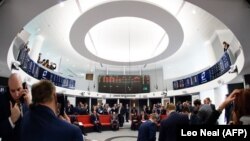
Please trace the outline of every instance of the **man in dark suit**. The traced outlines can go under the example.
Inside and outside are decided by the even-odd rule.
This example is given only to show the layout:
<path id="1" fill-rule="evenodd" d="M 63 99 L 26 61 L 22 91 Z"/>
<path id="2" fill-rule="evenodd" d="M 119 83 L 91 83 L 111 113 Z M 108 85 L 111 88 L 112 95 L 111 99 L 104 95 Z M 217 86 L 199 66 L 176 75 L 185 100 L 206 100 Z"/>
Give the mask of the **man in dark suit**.
<path id="1" fill-rule="evenodd" d="M 137 141 L 156 141 L 156 133 L 157 129 L 156 122 L 157 124 L 158 115 L 156 113 L 152 113 L 154 114 L 151 114 L 150 119 L 145 122 L 142 123 L 139 128 Z"/>
<path id="2" fill-rule="evenodd" d="M 31 102 L 30 94 L 26 86 L 23 88 L 21 76 L 16 73 L 12 73 L 14 74 L 11 74 L 8 80 L 8 89 L 6 93 L 4 93 L 0 94 L 0 138 L 2 138 L 2 141 L 19 141 L 20 133 L 20 126 L 22 118 L 25 113 L 28 109 L 28 106 Z"/>
<path id="3" fill-rule="evenodd" d="M 126 104 L 126 122 L 129 122 L 129 113 L 130 111 L 129 106 L 130 105 Z"/>
<path id="4" fill-rule="evenodd" d="M 95 110 L 94 110 L 90 117 L 91 123 L 94 124 L 94 127 L 97 132 L 101 132 L 101 124 L 99 118 L 99 116 Z"/>
<path id="5" fill-rule="evenodd" d="M 124 116 L 126 112 L 126 110 L 121 102 L 120 104 L 119 102 L 118 112 L 119 126 L 122 127 L 123 127 L 124 121 Z"/>
<path id="6" fill-rule="evenodd" d="M 204 104 L 206 104 L 210 105 L 210 106 L 212 110 L 212 111 L 216 110 L 214 103 L 213 105 L 211 99 L 208 97 L 204 99 Z"/>
<path id="7" fill-rule="evenodd" d="M 55 85 L 54 87 L 53 83 L 47 80 L 42 80 L 37 83 L 32 85 L 32 103 L 30 106 L 30 110 L 24 115 L 21 126 L 21 131 L 20 140 L 23 141 L 83 141 L 83 137 L 80 128 L 70 123 L 59 118 L 58 119 L 57 112 L 57 99 Z"/>
<path id="8" fill-rule="evenodd" d="M 178 125 L 188 125 L 189 123 L 188 115 L 184 114 L 178 113 L 174 110 L 176 110 L 176 106 L 172 103 L 170 103 L 167 107 L 167 112 L 168 118 L 166 118 L 161 121 L 160 128 L 159 137 L 159 141 L 176 141 L 176 136 L 177 132 L 176 130 Z"/>

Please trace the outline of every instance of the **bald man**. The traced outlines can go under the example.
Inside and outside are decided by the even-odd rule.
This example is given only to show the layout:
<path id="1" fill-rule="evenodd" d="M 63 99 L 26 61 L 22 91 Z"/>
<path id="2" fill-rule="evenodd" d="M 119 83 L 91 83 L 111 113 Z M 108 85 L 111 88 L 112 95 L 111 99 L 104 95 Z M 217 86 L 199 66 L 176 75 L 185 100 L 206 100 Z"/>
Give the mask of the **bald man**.
<path id="1" fill-rule="evenodd" d="M 19 137 L 20 129 L 20 123 L 25 112 L 28 110 L 28 106 L 31 102 L 30 94 L 27 88 L 23 88 L 23 85 L 22 80 L 19 74 L 15 73 L 11 74 L 8 80 L 8 89 L 7 93 L 1 94 L 0 97 L 0 136 L 2 139 L 2 141 L 19 141 L 20 135 Z"/>

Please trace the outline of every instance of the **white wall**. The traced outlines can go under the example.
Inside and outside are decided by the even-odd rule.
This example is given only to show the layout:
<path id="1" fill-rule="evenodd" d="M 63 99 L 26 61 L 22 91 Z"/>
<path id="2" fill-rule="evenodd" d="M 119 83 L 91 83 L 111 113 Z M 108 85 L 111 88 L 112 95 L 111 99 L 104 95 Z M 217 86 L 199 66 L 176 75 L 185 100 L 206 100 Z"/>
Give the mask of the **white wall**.
<path id="1" fill-rule="evenodd" d="M 227 85 L 223 85 L 219 87 L 214 89 L 214 99 L 215 97 L 214 102 L 216 104 L 216 108 L 218 108 L 218 107 L 224 100 L 226 96 L 227 93 L 228 95 L 228 89 Z M 219 124 L 225 124 L 225 110 L 223 110 L 223 113 L 222 111 L 221 115 L 218 120 Z"/>
<path id="2" fill-rule="evenodd" d="M 72 104 L 75 108 L 76 104 L 76 97 L 70 96 L 69 97 L 68 95 L 67 100 L 69 100 L 70 104 Z"/>
<path id="3" fill-rule="evenodd" d="M 203 101 L 205 98 L 209 97 L 211 100 L 213 104 L 215 104 L 214 101 L 215 97 L 214 96 L 215 94 L 214 89 L 209 89 L 211 90 L 205 90 L 200 92 L 200 99 L 202 103 L 203 104 L 204 104 Z M 216 106 L 217 108 L 217 105 Z"/>

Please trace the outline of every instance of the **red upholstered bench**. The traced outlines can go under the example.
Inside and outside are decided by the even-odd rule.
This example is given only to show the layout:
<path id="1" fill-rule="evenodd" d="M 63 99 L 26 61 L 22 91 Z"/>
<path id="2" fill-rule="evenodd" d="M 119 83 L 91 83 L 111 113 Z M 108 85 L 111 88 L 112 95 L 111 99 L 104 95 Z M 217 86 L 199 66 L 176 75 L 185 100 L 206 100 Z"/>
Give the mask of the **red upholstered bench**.
<path id="1" fill-rule="evenodd" d="M 102 126 L 110 126 L 111 124 L 111 116 L 109 115 L 99 115 L 99 119 Z"/>
<path id="2" fill-rule="evenodd" d="M 160 120 L 162 120 L 168 117 L 166 116 L 168 115 L 160 115 Z"/>
<path id="3" fill-rule="evenodd" d="M 99 119 L 102 126 L 102 130 L 110 130 L 111 128 L 111 116 L 109 115 L 99 115 Z"/>
<path id="4" fill-rule="evenodd" d="M 83 123 L 81 124 L 86 128 L 94 127 L 95 126 L 91 123 L 90 116 L 91 115 L 77 115 L 77 120 L 79 123 L 79 124 Z"/>

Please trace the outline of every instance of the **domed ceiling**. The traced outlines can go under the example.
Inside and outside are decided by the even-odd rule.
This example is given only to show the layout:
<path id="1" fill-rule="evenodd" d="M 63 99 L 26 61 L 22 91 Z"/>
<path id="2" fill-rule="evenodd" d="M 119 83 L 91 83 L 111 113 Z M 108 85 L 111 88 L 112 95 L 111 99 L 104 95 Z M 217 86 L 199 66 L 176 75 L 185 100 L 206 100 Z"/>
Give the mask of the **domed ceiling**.
<path id="1" fill-rule="evenodd" d="M 37 47 L 35 41 L 39 38 L 41 42 L 39 49 L 42 54 L 42 58 L 47 58 L 61 66 L 56 70 L 64 74 L 79 77 L 84 73 L 92 72 L 96 69 L 104 70 L 107 69 L 114 71 L 123 71 L 127 68 L 134 71 L 141 70 L 147 70 L 166 67 L 167 69 L 176 71 L 176 77 L 183 74 L 198 71 L 206 68 L 211 65 L 210 56 L 204 48 L 208 48 L 206 44 L 211 38 L 216 31 L 229 30 L 226 26 L 213 16 L 200 8 L 188 2 L 181 0 L 146 0 L 142 1 L 136 0 L 80 0 L 69 0 L 60 3 L 48 9 L 30 21 L 24 28 L 31 35 L 29 39 L 30 41 L 29 45 L 31 49 Z M 188 67 L 191 64 L 196 67 Z"/>

